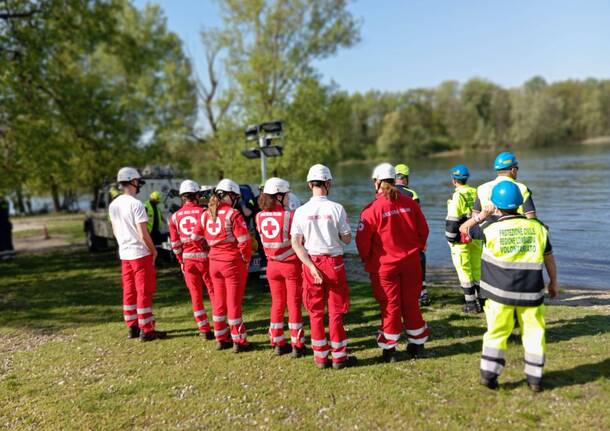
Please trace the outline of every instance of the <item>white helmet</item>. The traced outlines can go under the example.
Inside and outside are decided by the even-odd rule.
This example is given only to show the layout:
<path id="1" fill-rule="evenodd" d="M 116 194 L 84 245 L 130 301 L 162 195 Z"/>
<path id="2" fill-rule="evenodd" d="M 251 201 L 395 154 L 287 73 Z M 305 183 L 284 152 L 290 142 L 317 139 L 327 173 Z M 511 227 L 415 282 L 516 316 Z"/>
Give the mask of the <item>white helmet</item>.
<path id="1" fill-rule="evenodd" d="M 310 167 L 307 177 L 307 182 L 316 181 L 328 181 L 332 180 L 332 176 L 329 168 L 321 164 L 317 164 Z"/>
<path id="2" fill-rule="evenodd" d="M 296 210 L 300 205 L 301 207 L 301 201 L 294 193 L 290 192 L 288 194 L 288 206 L 289 210 L 293 211 Z"/>
<path id="3" fill-rule="evenodd" d="M 218 184 L 215 189 L 218 191 L 230 192 L 234 193 L 238 195 L 242 195 L 238 184 L 233 181 L 229 179 L 222 179 Z"/>
<path id="4" fill-rule="evenodd" d="M 273 177 L 268 179 L 265 183 L 264 187 L 263 192 L 264 193 L 272 195 L 279 193 L 288 193 L 290 188 L 288 181 L 275 177 Z"/>
<path id="5" fill-rule="evenodd" d="M 199 186 L 195 181 L 189 180 L 185 180 L 181 183 L 179 191 L 179 195 L 182 195 L 188 193 L 197 193 L 199 190 Z"/>
<path id="6" fill-rule="evenodd" d="M 381 163 L 374 168 L 372 175 L 372 179 L 381 181 L 382 180 L 390 179 L 394 180 L 396 175 L 396 171 L 394 166 L 389 163 Z"/>
<path id="7" fill-rule="evenodd" d="M 129 182 L 135 179 L 141 179 L 141 176 L 137 169 L 130 167 L 123 167 L 118 171 L 117 176 L 117 182 Z"/>

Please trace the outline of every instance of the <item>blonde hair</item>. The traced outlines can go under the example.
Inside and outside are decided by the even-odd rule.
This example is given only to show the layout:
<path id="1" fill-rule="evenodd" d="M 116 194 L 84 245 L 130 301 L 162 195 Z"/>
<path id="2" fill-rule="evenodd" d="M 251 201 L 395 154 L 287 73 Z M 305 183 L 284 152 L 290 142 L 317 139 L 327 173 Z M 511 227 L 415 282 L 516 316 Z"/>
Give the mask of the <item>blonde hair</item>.
<path id="1" fill-rule="evenodd" d="M 220 199 L 216 193 L 213 193 L 209 200 L 208 206 L 208 210 L 210 214 L 213 221 L 216 221 L 217 215 L 218 207 L 220 204 Z"/>
<path id="2" fill-rule="evenodd" d="M 391 183 L 386 181 L 382 181 L 378 189 L 382 192 L 383 196 L 392 201 L 396 200 L 398 199 L 400 195 L 400 191 Z"/>

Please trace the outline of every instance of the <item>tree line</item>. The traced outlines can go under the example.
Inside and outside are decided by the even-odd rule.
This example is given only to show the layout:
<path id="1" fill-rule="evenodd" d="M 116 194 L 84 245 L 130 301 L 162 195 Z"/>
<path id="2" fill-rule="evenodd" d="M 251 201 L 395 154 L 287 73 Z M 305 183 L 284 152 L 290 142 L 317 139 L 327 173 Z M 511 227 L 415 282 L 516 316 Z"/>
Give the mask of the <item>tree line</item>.
<path id="1" fill-rule="evenodd" d="M 270 159 L 270 172 L 289 177 L 300 175 L 314 162 L 336 163 L 349 160 L 420 157 L 444 151 L 474 151 L 559 145 L 610 134 L 610 80 L 572 80 L 550 83 L 536 76 L 517 88 L 505 88 L 479 77 L 463 83 L 448 80 L 436 87 L 393 92 L 348 93 L 335 84 L 326 85 L 312 64 L 359 42 L 361 22 L 349 12 L 345 0 L 219 0 L 222 26 L 202 29 L 201 48 L 205 54 L 205 77 L 197 76 L 178 36 L 169 30 L 162 9 L 154 4 L 139 10 L 128 0 L 0 0 L 0 148 L 1 160 L 0 193 L 10 193 L 19 207 L 24 195 L 51 195 L 57 210 L 69 196 L 96 190 L 123 165 L 170 164 L 186 176 L 213 182 L 220 174 L 253 183 L 259 178 L 257 161 L 243 159 L 245 125 L 275 119 L 285 120 L 284 157 Z"/>

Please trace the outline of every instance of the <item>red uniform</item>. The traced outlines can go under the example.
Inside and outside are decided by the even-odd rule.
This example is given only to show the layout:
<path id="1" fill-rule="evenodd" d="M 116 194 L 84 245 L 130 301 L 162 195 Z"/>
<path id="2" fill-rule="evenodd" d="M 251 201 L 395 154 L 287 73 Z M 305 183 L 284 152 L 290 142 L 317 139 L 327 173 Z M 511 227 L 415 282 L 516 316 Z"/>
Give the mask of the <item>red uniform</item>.
<path id="1" fill-rule="evenodd" d="M 267 267 L 267 278 L 269 282 L 272 300 L 269 335 L 272 346 L 287 344 L 284 338 L 284 314 L 288 305 L 288 325 L 291 336 L 291 346 L 301 348 L 305 343 L 301 308 L 302 302 L 302 265 L 291 246 L 290 229 L 294 213 L 285 209 L 278 203 L 272 211 L 261 211 L 256 216 L 256 224 L 268 262 Z"/>
<path id="2" fill-rule="evenodd" d="M 203 300 L 203 289 L 204 283 L 211 299 L 213 295 L 212 282 L 209 273 L 208 247 L 205 240 L 195 240 L 191 237 L 205 209 L 195 203 L 187 202 L 175 213 L 171 216 L 169 227 L 171 246 L 179 262 L 183 265 L 185 282 L 190 293 L 194 317 L 200 332 L 207 332 L 211 331 Z"/>
<path id="3" fill-rule="evenodd" d="M 223 342 L 230 341 L 229 330 L 234 344 L 246 344 L 246 329 L 242 319 L 242 302 L 247 279 L 247 268 L 252 252 L 251 238 L 244 220 L 240 212 L 225 203 L 220 203 L 217 212 L 217 218 L 213 220 L 209 210 L 204 211 L 201 216 L 192 238 L 198 240 L 205 238 L 209 246 L 210 272 L 213 288 L 212 302 L 213 308 L 214 334 L 217 340 Z"/>
<path id="4" fill-rule="evenodd" d="M 365 265 L 365 269 L 370 275 L 375 297 L 380 304 L 382 317 L 378 340 L 378 345 L 383 349 L 394 348 L 399 339 L 403 324 L 406 330 L 408 343 L 423 344 L 428 338 L 428 329 L 419 309 L 419 298 L 422 287 L 422 277 L 419 253 L 424 250 L 429 231 L 426 220 L 418 204 L 410 198 L 402 195 L 396 200 L 392 201 L 381 194 L 377 194 L 376 199 L 362 211 L 356 239 L 356 244 L 360 255 Z"/>
<path id="5" fill-rule="evenodd" d="M 146 256 L 132 260 L 121 260 L 122 269 L 121 273 L 123 290 L 123 311 L 125 323 L 129 327 L 137 325 L 145 332 L 149 332 L 155 330 L 155 319 L 152 312 L 152 301 L 156 286 L 156 270 L 152 256 L 151 254 Z"/>

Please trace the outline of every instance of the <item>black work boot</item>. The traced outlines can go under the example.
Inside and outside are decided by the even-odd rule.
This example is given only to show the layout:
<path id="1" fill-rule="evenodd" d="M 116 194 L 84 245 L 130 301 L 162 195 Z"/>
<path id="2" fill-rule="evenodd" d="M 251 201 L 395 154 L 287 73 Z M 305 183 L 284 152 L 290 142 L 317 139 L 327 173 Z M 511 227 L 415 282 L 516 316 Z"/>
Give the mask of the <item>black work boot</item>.
<path id="1" fill-rule="evenodd" d="M 253 347 L 251 343 L 245 343 L 241 344 L 235 343 L 233 345 L 233 352 L 235 353 L 239 353 L 251 351 Z"/>
<path id="2" fill-rule="evenodd" d="M 348 367 L 352 367 L 356 365 L 357 363 L 357 358 L 354 356 L 347 356 L 346 360 L 341 362 L 333 362 L 332 364 L 332 368 L 336 370 L 341 369 Z"/>
<path id="3" fill-rule="evenodd" d="M 217 341 L 216 344 L 216 350 L 224 350 L 229 349 L 233 347 L 233 343 L 229 341 Z"/>
<path id="4" fill-rule="evenodd" d="M 463 306 L 463 310 L 465 313 L 472 314 L 476 314 L 481 312 L 481 309 L 478 301 L 474 300 L 476 301 L 466 301 L 465 305 Z"/>
<path id="5" fill-rule="evenodd" d="M 328 361 L 320 362 L 314 361 L 315 364 L 317 368 L 321 369 L 325 369 L 330 367 L 330 365 Z"/>
<path id="6" fill-rule="evenodd" d="M 481 376 L 480 379 L 480 384 L 487 387 L 488 388 L 493 390 L 497 389 L 499 385 L 498 384 L 497 377 L 489 378 L 490 379 Z"/>
<path id="7" fill-rule="evenodd" d="M 392 363 L 396 362 L 396 358 L 395 353 L 396 352 L 395 348 L 390 348 L 392 349 L 383 349 L 382 354 L 382 358 L 384 362 L 388 363 Z"/>
<path id="8" fill-rule="evenodd" d="M 158 339 L 162 339 L 166 338 L 167 334 L 167 333 L 163 331 L 151 330 L 153 331 L 145 332 L 141 331 L 140 334 L 140 340 L 141 342 L 145 342 L 152 341 Z"/>
<path id="9" fill-rule="evenodd" d="M 205 340 L 210 341 L 215 339 L 215 337 L 212 331 L 207 331 L 203 332 L 200 332 L 200 336 Z"/>
<path id="10" fill-rule="evenodd" d="M 421 294 L 419 300 L 420 306 L 428 306 L 431 304 L 431 300 L 429 295 L 427 291 L 427 289 L 424 289 Z"/>
<path id="11" fill-rule="evenodd" d="M 536 383 L 528 381 L 528 387 L 534 392 L 538 393 L 543 391 L 543 388 L 542 381 Z"/>
<path id="12" fill-rule="evenodd" d="M 299 358 L 305 356 L 307 353 L 305 346 L 301 347 L 293 347 L 292 350 L 292 357 L 295 358 Z"/>
<path id="13" fill-rule="evenodd" d="M 274 351 L 275 355 L 279 356 L 290 353 L 292 352 L 292 348 L 289 344 L 286 344 L 282 345 L 277 345 L 274 347 Z"/>
<path id="14" fill-rule="evenodd" d="M 408 343 L 406 348 L 407 356 L 411 359 L 421 358 L 424 357 L 425 353 L 425 349 L 423 344 Z"/>
<path id="15" fill-rule="evenodd" d="M 136 325 L 132 326 L 131 325 L 128 329 L 128 339 L 135 339 L 139 337 L 140 335 L 140 328 Z"/>

